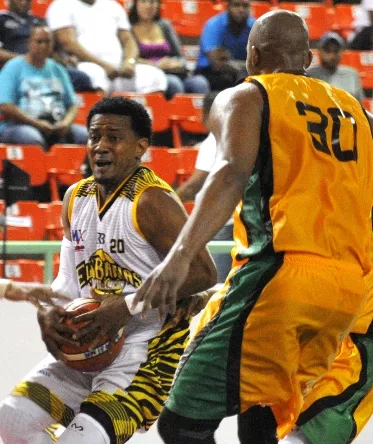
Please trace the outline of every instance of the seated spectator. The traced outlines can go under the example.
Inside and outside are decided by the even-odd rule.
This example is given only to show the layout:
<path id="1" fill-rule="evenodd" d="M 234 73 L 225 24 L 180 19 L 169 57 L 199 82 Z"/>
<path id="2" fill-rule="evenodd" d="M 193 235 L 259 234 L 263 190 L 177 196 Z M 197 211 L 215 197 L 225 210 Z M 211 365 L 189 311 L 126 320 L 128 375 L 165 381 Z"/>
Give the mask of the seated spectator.
<path id="1" fill-rule="evenodd" d="M 350 49 L 359 50 L 373 50 L 373 0 L 362 0 L 360 4 L 356 9 L 355 19 L 354 24 L 354 31 L 349 37 L 349 45 Z"/>
<path id="2" fill-rule="evenodd" d="M 183 202 L 196 200 L 215 162 L 217 151 L 214 135 L 210 132 L 205 140 L 198 145 L 199 149 L 194 170 L 190 178 L 179 187 L 176 191 L 180 198 Z M 232 261 L 230 253 L 224 254 L 213 254 L 213 258 L 217 269 L 218 278 L 218 282 L 224 282 L 231 268 Z M 204 124 L 208 129 L 208 117 L 214 100 L 218 93 L 216 92 L 211 92 L 204 95 L 203 108 L 203 120 Z M 233 240 L 233 219 L 231 218 L 219 232 L 215 235 L 214 240 Z"/>
<path id="3" fill-rule="evenodd" d="M 348 66 L 340 65 L 341 58 L 345 44 L 344 40 L 336 33 L 332 32 L 329 32 L 322 37 L 319 42 L 319 49 L 320 65 L 311 67 L 307 71 L 307 75 L 324 81 L 338 88 L 345 90 L 361 102 L 364 97 L 364 93 L 358 73 L 354 68 Z"/>
<path id="4" fill-rule="evenodd" d="M 246 51 L 248 36 L 255 21 L 250 15 L 249 9 L 250 5 L 249 0 L 228 0 L 228 4 L 227 11 L 219 14 L 213 17 L 207 21 L 203 29 L 200 44 L 200 52 L 197 62 L 196 73 L 201 74 L 209 80 L 211 90 L 215 90 L 220 91 L 226 88 L 233 86 L 237 81 L 246 76 Z"/>
<path id="5" fill-rule="evenodd" d="M 45 26 L 33 26 L 29 42 L 29 52 L 24 56 L 19 56 L 8 61 L 0 72 L 0 112 L 5 120 L 0 120 L 0 143 L 41 145 L 46 151 L 53 143 L 85 144 L 87 140 L 87 131 L 84 126 L 73 124 L 77 109 L 75 94 L 69 77 L 64 67 L 48 57 L 53 47 L 53 40 L 51 31 Z"/>
<path id="6" fill-rule="evenodd" d="M 0 64 L 1 66 L 9 60 L 21 54 L 26 54 L 28 50 L 28 42 L 31 32 L 32 25 L 46 25 L 45 20 L 30 13 L 31 0 L 8 0 L 8 10 L 0 11 Z M 65 57 L 63 60 L 58 60 L 66 66 L 76 92 L 92 90 L 92 85 L 90 79 L 87 74 L 78 70 L 72 66 L 68 66 L 70 61 L 67 61 Z"/>
<path id="7" fill-rule="evenodd" d="M 353 50 L 357 50 L 364 51 L 373 50 L 373 25 L 372 25 L 365 27 L 359 32 L 354 36 L 349 45 L 349 48 Z"/>
<path id="8" fill-rule="evenodd" d="M 114 0 L 54 0 L 50 5 L 47 11 L 47 20 L 49 25 L 54 32 L 57 42 L 62 50 L 77 57 L 79 61 L 78 68 L 85 72 L 90 76 L 93 86 L 109 93 L 114 92 L 132 92 L 147 93 L 165 91 L 167 84 L 166 76 L 162 70 L 154 66 L 137 63 L 138 49 L 136 42 L 131 32 L 128 17 L 123 8 Z"/>
<path id="9" fill-rule="evenodd" d="M 167 84 L 166 97 L 170 98 L 177 93 L 193 93 L 204 94 L 209 91 L 209 84 L 206 78 L 201 75 L 190 76 L 186 67 L 186 60 L 183 56 L 180 41 L 172 25 L 169 21 L 160 18 L 160 0 L 135 0 L 129 14 L 129 18 L 132 26 L 132 30 L 137 40 L 139 48 L 139 62 L 159 67 L 167 74 Z"/>

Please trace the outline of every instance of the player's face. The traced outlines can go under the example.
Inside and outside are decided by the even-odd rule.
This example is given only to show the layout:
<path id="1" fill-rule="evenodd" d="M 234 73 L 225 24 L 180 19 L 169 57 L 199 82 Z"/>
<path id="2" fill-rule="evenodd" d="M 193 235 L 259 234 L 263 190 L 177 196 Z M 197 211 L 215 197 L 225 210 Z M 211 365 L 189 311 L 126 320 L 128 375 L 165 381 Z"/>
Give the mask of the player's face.
<path id="1" fill-rule="evenodd" d="M 128 175 L 132 173 L 148 145 L 147 139 L 141 138 L 134 132 L 131 126 L 131 117 L 108 114 L 97 114 L 92 117 L 90 124 L 87 146 L 87 151 L 88 157 L 94 178 L 98 183 L 106 185 L 116 185 L 122 182 Z"/>
<path id="2" fill-rule="evenodd" d="M 334 43 L 329 43 L 323 48 L 319 50 L 320 59 L 321 63 L 326 69 L 335 70 L 338 66 L 339 65 L 342 54 L 342 50 L 338 44 Z"/>

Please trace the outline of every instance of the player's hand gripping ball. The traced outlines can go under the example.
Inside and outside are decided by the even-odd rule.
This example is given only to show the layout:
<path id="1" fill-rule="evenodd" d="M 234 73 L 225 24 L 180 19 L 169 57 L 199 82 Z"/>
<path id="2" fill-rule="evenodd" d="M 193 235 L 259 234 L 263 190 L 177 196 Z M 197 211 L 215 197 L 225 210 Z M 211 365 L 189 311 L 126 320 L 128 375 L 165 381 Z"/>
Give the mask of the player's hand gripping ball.
<path id="1" fill-rule="evenodd" d="M 76 370 L 84 372 L 94 372 L 101 371 L 112 363 L 120 353 L 124 342 L 125 336 L 123 327 L 118 333 L 110 353 L 108 353 L 110 343 L 108 335 L 104 337 L 102 342 L 94 349 L 90 351 L 90 345 L 94 338 L 83 338 L 85 339 L 81 346 L 74 347 L 62 344 L 60 348 L 66 360 L 66 365 Z M 94 299 L 88 298 L 87 299 L 79 298 L 68 304 L 65 308 L 67 312 L 73 312 L 75 316 L 95 310 L 100 306 L 100 302 Z M 74 330 L 78 331 L 87 324 L 87 322 L 73 323 L 71 318 L 64 317 L 62 322 Z"/>

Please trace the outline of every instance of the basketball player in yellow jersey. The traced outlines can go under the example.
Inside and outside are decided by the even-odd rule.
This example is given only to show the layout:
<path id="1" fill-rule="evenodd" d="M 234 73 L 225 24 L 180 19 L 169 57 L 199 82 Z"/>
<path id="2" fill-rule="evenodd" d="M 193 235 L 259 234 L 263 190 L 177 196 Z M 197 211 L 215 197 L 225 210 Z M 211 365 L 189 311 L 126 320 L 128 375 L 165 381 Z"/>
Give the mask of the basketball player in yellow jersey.
<path id="1" fill-rule="evenodd" d="M 215 99 L 209 123 L 217 142 L 218 160 L 189 219 L 170 252 L 137 292 L 134 303 L 144 301 L 144 314 L 152 306 L 174 305 L 178 289 L 185 279 L 193 258 L 230 216 L 238 202 L 242 200 L 241 212 L 235 221 L 235 265 L 220 296 L 212 299 L 206 309 L 205 324 L 188 348 L 182 361 L 169 399 L 157 423 L 165 444 L 205 444 L 214 442 L 213 434 L 223 417 L 244 412 L 257 405 L 269 405 L 276 420 L 278 438 L 285 436 L 297 421 L 305 396 L 328 369 L 337 353 L 340 342 L 347 336 L 365 300 L 364 275 L 370 271 L 369 251 L 371 227 L 370 215 L 373 192 L 373 148 L 371 123 L 358 102 L 348 94 L 325 83 L 304 76 L 312 58 L 306 24 L 298 15 L 287 11 L 274 11 L 260 17 L 251 31 L 248 44 L 247 67 L 249 76 L 244 84 L 224 91 Z"/>

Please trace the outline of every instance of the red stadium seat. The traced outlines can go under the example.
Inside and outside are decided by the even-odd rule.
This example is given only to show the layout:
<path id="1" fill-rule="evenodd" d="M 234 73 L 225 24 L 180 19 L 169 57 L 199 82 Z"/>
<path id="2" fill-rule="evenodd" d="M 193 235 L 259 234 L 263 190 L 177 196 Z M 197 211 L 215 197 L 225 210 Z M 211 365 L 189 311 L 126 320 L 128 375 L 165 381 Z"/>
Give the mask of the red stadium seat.
<path id="1" fill-rule="evenodd" d="M 17 259 L 16 260 L 12 259 L 13 260 L 7 260 L 5 268 L 7 277 L 15 281 L 22 282 L 27 282 L 44 283 L 44 272 L 45 262 L 41 260 Z M 0 261 L 0 276 L 4 275 L 3 274 L 3 261 Z"/>
<path id="2" fill-rule="evenodd" d="M 63 204 L 62 201 L 51 201 L 53 202 L 43 204 L 39 204 L 39 206 L 45 209 L 46 214 L 47 218 L 45 228 L 45 236 L 47 240 L 62 240 L 63 236 L 62 213 L 62 208 Z"/>
<path id="3" fill-rule="evenodd" d="M 181 130 L 191 133 L 207 133 L 202 121 L 203 109 L 203 95 L 199 94 L 176 94 L 170 102 L 172 113 L 169 118 L 170 118 L 173 137 L 173 143 L 175 147 L 180 148 L 182 145 L 181 134 Z"/>
<path id="4" fill-rule="evenodd" d="M 113 93 L 113 95 L 127 97 L 138 102 L 145 107 L 149 114 L 152 119 L 152 128 L 154 132 L 160 132 L 168 130 L 170 127 L 169 116 L 168 118 L 169 110 L 169 102 L 165 98 L 163 94 L 159 93 L 144 94 L 138 93 L 129 93 Z"/>
<path id="5" fill-rule="evenodd" d="M 86 125 L 86 120 L 90 110 L 93 106 L 95 104 L 103 98 L 104 94 L 100 92 L 82 92 L 80 93 L 76 93 L 77 98 L 78 102 L 78 107 L 79 107 L 77 115 L 74 122 L 79 124 Z"/>
<path id="6" fill-rule="evenodd" d="M 150 147 L 147 151 L 142 160 L 142 165 L 148 167 L 154 171 L 157 175 L 171 185 L 175 184 L 177 172 L 179 166 L 178 161 L 178 150 L 168 148 L 164 147 Z"/>
<path id="7" fill-rule="evenodd" d="M 184 207 L 186 211 L 189 214 L 187 215 L 191 214 L 192 211 L 194 207 L 195 203 L 194 201 L 186 201 L 184 202 L 183 203 Z"/>
<path id="8" fill-rule="evenodd" d="M 30 181 L 32 186 L 39 186 L 45 183 L 47 179 L 46 155 L 40 146 L 36 145 L 18 145 L 0 144 L 0 174 L 3 170 L 2 160 L 7 159 L 25 171 L 30 175 Z"/>
<path id="9" fill-rule="evenodd" d="M 165 0 L 162 5 L 161 14 L 162 18 L 170 20 L 174 26 L 177 33 L 183 37 L 200 37 L 204 24 L 208 19 L 224 10 L 224 4 L 214 3 L 209 1 L 189 0 Z"/>
<path id="10" fill-rule="evenodd" d="M 255 2 L 250 2 L 251 17 L 258 18 L 262 15 L 270 11 L 271 7 L 271 3 L 270 2 L 262 1 L 253 1 Z"/>
<path id="11" fill-rule="evenodd" d="M 299 14 L 307 23 L 309 30 L 310 40 L 316 40 L 320 39 L 322 35 L 331 29 L 334 21 L 334 10 L 321 3 L 294 3 L 280 2 L 278 5 L 279 8 L 295 12 Z"/>
<path id="12" fill-rule="evenodd" d="M 66 185 L 70 185 L 82 179 L 82 174 L 81 167 L 84 162 L 86 155 L 86 147 L 82 145 L 54 144 L 47 155 L 48 161 L 48 175 L 51 193 L 51 200 L 59 200 L 58 184 Z"/>
<path id="13" fill-rule="evenodd" d="M 35 201 L 19 201 L 7 209 L 7 232 L 6 236 L 7 240 L 43 240 L 45 237 L 45 228 L 47 221 L 47 214 L 44 206 Z M 0 201 L 0 211 L 2 215 L 4 212 L 4 202 Z M 2 229 L 0 233 L 0 239 L 3 239 L 4 230 Z"/>
<path id="14" fill-rule="evenodd" d="M 373 89 L 373 51 L 359 51 L 345 50 L 342 56 L 341 63 L 355 68 L 359 73 L 363 88 L 368 89 Z"/>
<path id="15" fill-rule="evenodd" d="M 193 172 L 195 168 L 196 159 L 198 154 L 198 148 L 192 147 L 183 147 L 178 150 L 178 168 L 176 174 L 176 180 L 177 186 L 181 185 L 184 182 L 189 179 Z"/>
<path id="16" fill-rule="evenodd" d="M 334 20 L 333 29 L 339 33 L 345 38 L 347 38 L 349 34 L 354 28 L 354 23 L 358 6 L 357 5 L 343 4 L 337 4 L 334 9 L 335 13 L 334 14 Z"/>

